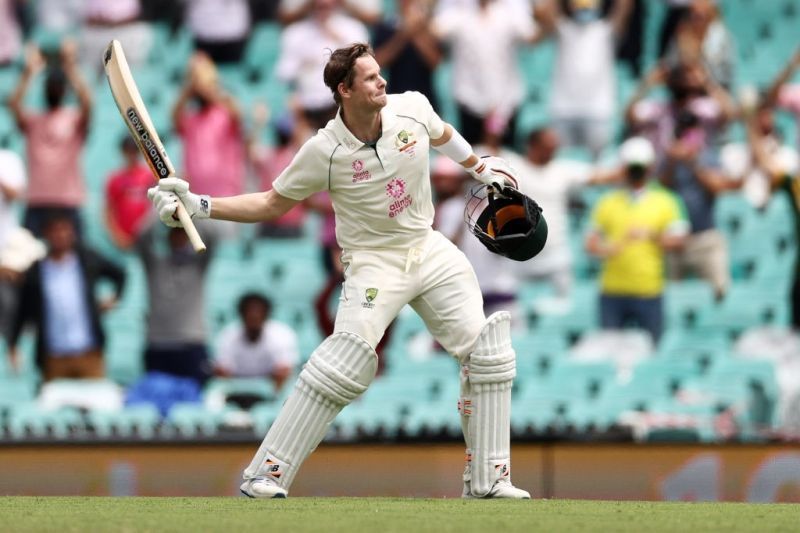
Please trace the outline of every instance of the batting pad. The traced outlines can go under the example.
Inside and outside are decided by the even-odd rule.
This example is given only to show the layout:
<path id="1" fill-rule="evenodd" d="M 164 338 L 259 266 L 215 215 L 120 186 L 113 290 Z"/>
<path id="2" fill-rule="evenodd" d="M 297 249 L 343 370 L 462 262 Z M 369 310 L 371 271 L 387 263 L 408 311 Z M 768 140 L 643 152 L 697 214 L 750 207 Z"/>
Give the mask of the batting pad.
<path id="1" fill-rule="evenodd" d="M 244 472 L 244 479 L 259 477 L 272 478 L 279 486 L 288 489 L 302 463 L 318 445 L 324 437 L 331 422 L 342 409 L 365 391 L 374 378 L 377 370 L 377 355 L 370 345 L 359 336 L 348 332 L 338 332 L 325 339 L 313 353 L 300 374 L 295 386 L 268 432 L 251 463 Z"/>
<path id="2" fill-rule="evenodd" d="M 512 383 L 516 374 L 515 353 L 512 346 L 510 329 L 511 317 L 507 311 L 491 314 L 484 326 L 462 372 L 461 416 L 467 447 L 467 465 L 464 476 L 465 483 L 473 496 L 481 497 L 487 495 L 499 479 L 505 478 L 510 482 L 510 412 Z"/>

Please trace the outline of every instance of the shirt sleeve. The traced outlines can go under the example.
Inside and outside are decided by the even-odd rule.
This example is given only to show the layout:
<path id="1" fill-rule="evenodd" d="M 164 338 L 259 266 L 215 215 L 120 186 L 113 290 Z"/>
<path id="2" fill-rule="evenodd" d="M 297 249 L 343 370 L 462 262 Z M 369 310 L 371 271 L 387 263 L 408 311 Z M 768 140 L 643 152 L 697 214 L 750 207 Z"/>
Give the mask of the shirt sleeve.
<path id="1" fill-rule="evenodd" d="M 234 356 L 233 352 L 234 348 L 234 341 L 238 328 L 237 324 L 231 324 L 225 328 L 219 333 L 215 361 L 216 366 L 228 372 L 232 373 L 235 371 Z"/>
<path id="2" fill-rule="evenodd" d="M 575 190 L 587 184 L 592 174 L 592 166 L 591 164 L 578 161 L 563 161 L 563 175 L 568 185 L 568 190 Z"/>
<path id="3" fill-rule="evenodd" d="M 273 362 L 277 365 L 292 367 L 296 366 L 299 360 L 299 352 L 296 332 L 288 326 L 284 324 L 275 322 L 273 326 L 274 337 L 270 341 L 270 345 L 275 357 Z"/>
<path id="4" fill-rule="evenodd" d="M 316 193 L 328 188 L 330 168 L 330 158 L 334 149 L 326 150 L 324 146 L 325 142 L 321 134 L 318 134 L 302 146 L 291 162 L 273 182 L 273 189 L 282 196 L 293 200 L 300 201 Z"/>
<path id="5" fill-rule="evenodd" d="M 24 165 L 21 158 L 14 152 L 6 150 L 0 152 L 0 183 L 2 183 L 7 187 L 11 188 L 20 193 L 25 188 L 27 181 Z"/>
<path id="6" fill-rule="evenodd" d="M 415 91 L 410 91 L 405 94 L 410 96 L 412 111 L 414 118 L 423 124 L 426 128 L 431 139 L 439 139 L 444 133 L 444 122 L 433 108 L 427 97 L 420 93 Z"/>

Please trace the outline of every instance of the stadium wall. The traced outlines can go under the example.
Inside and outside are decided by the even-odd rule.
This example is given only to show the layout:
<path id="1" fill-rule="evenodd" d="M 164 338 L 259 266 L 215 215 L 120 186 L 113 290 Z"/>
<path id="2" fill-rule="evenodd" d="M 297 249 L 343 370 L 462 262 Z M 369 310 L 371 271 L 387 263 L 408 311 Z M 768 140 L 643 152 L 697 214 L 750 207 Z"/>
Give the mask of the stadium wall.
<path id="1" fill-rule="evenodd" d="M 800 502 L 800 445 L 704 445 L 664 444 L 642 445 L 596 444 L 527 444 L 514 447 L 514 483 L 533 491 L 537 497 L 578 499 Z M 0 495 L 187 496 L 237 496 L 240 472 L 251 457 L 255 444 L 171 445 L 7 446 L 0 448 Z M 354 496 L 459 497 L 463 447 L 451 444 L 424 445 L 324 445 L 309 460 L 293 486 L 292 496 Z"/>

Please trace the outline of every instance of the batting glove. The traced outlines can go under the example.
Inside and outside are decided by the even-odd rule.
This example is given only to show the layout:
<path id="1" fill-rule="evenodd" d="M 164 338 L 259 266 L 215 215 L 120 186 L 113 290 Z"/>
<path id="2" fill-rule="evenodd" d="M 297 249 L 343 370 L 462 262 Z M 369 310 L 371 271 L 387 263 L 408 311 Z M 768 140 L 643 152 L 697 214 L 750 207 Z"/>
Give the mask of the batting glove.
<path id="1" fill-rule="evenodd" d="M 169 227 L 183 227 L 176 215 L 177 204 L 179 200 L 184 206 L 191 218 L 209 218 L 211 209 L 211 198 L 206 195 L 199 195 L 189 192 L 189 183 L 180 178 L 174 177 L 160 179 L 158 185 L 148 189 L 148 198 L 153 204 L 162 222 Z"/>
<path id="2" fill-rule="evenodd" d="M 516 172 L 504 159 L 493 156 L 489 156 L 480 159 L 477 165 L 467 170 L 477 180 L 487 185 L 495 187 L 499 192 L 505 187 L 510 187 L 517 188 Z"/>

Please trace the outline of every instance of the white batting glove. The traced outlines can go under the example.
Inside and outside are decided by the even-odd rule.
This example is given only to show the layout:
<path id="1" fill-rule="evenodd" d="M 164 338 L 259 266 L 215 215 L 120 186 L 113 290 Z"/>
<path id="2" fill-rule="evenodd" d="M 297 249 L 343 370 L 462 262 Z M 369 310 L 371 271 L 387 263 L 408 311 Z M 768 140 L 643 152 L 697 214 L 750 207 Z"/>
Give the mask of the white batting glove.
<path id="1" fill-rule="evenodd" d="M 169 227 L 183 227 L 176 215 L 178 201 L 182 202 L 191 218 L 209 218 L 211 209 L 211 201 L 208 195 L 199 195 L 189 192 L 189 183 L 180 178 L 174 177 L 160 179 L 158 185 L 148 189 L 148 198 L 153 204 L 162 222 Z"/>
<path id="2" fill-rule="evenodd" d="M 495 187 L 499 192 L 505 187 L 517 188 L 516 171 L 504 159 L 493 156 L 489 156 L 480 159 L 477 165 L 467 170 L 475 179 L 487 185 Z"/>

